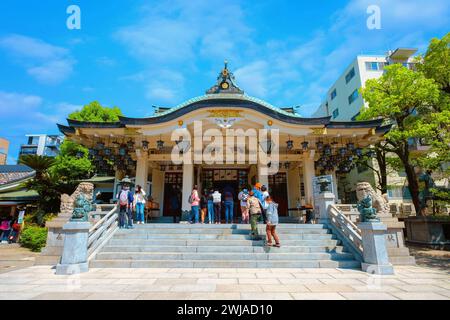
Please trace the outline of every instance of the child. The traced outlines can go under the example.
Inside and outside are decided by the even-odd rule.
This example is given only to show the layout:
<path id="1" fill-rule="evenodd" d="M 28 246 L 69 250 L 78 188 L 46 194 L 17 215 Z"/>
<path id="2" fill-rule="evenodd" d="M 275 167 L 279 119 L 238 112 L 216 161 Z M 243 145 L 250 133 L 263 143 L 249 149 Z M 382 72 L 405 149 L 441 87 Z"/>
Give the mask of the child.
<path id="1" fill-rule="evenodd" d="M 266 199 L 266 206 L 267 210 L 266 212 L 267 218 L 266 224 L 267 242 L 267 246 L 272 246 L 272 236 L 275 241 L 275 247 L 280 247 L 280 243 L 279 238 L 276 232 L 276 226 L 277 226 L 279 222 L 278 215 L 278 204 L 274 202 L 270 196 L 269 195 Z"/>

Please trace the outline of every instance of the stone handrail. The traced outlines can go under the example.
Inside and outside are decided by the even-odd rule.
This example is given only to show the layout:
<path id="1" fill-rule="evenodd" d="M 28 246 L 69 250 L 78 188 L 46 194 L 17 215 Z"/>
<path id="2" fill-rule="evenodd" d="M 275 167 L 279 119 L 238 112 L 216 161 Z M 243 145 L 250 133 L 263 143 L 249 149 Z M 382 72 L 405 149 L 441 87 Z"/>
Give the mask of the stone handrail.
<path id="1" fill-rule="evenodd" d="M 349 248 L 355 255 L 358 260 L 362 260 L 363 254 L 363 245 L 362 241 L 361 230 L 341 211 L 334 205 L 330 205 L 328 208 L 328 212 L 331 225 L 336 232 L 339 233 L 341 239 L 347 244 Z"/>
<path id="2" fill-rule="evenodd" d="M 118 207 L 116 206 L 101 219 L 92 226 L 89 231 L 88 244 L 88 261 L 92 259 L 95 255 L 101 248 L 112 236 L 119 226 L 117 222 L 118 218 Z"/>

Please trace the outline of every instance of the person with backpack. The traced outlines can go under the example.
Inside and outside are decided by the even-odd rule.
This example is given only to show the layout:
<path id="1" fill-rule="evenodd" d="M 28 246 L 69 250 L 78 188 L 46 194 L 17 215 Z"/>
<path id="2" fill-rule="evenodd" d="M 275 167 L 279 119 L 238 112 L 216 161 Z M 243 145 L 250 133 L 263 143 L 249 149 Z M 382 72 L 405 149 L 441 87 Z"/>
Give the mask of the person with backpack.
<path id="1" fill-rule="evenodd" d="M 119 228 L 133 228 L 132 221 L 132 205 L 134 200 L 133 195 L 130 190 L 131 180 L 126 176 L 121 182 L 122 188 L 118 195 L 119 203 Z"/>
<path id="2" fill-rule="evenodd" d="M 258 198 L 256 198 L 253 190 L 252 189 L 249 193 L 249 197 L 247 199 L 247 207 L 249 211 L 250 217 L 251 227 L 251 231 L 250 235 L 254 240 L 259 239 L 259 234 L 257 224 L 261 217 L 261 212 L 262 212 L 260 203 L 259 202 Z"/>
<path id="3" fill-rule="evenodd" d="M 264 184 L 262 187 L 261 185 L 261 195 L 260 202 L 262 206 L 262 219 L 263 223 L 267 220 L 266 215 L 266 211 L 267 209 L 266 204 L 266 200 L 269 196 L 269 193 L 267 188 Z"/>
<path id="4" fill-rule="evenodd" d="M 222 196 L 220 192 L 216 189 L 212 195 L 213 199 L 214 213 L 214 218 L 215 224 L 221 224 L 221 210 Z"/>
<path id="5" fill-rule="evenodd" d="M 270 196 L 268 196 L 265 201 L 266 203 L 266 228 L 267 240 L 266 245 L 268 246 L 272 246 L 272 238 L 274 239 L 275 243 L 275 247 L 280 247 L 280 241 L 278 236 L 276 232 L 276 226 L 277 226 L 279 222 L 278 213 L 278 204 L 274 202 Z"/>
<path id="6" fill-rule="evenodd" d="M 247 206 L 247 201 L 249 194 L 248 196 L 248 191 L 245 187 L 238 195 L 238 198 L 240 202 L 241 213 L 242 217 L 241 223 L 246 224 L 250 223 L 249 222 L 249 212 Z"/>
<path id="7" fill-rule="evenodd" d="M 136 218 L 137 224 L 144 224 L 144 214 L 146 199 L 146 194 L 145 192 L 140 185 L 137 185 L 135 195 L 134 193 L 133 202 L 133 206 L 136 213 Z"/>
<path id="8" fill-rule="evenodd" d="M 191 205 L 191 219 L 190 223 L 193 223 L 193 219 L 195 223 L 199 223 L 199 204 L 200 200 L 197 189 L 198 189 L 197 185 L 194 185 L 194 187 L 189 198 L 189 202 Z"/>

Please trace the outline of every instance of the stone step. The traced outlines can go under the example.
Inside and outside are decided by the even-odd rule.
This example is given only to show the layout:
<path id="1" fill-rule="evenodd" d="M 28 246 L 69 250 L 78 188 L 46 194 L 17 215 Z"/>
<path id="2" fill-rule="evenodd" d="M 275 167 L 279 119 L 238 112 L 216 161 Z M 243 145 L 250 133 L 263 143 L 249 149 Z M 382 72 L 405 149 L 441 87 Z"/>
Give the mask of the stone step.
<path id="1" fill-rule="evenodd" d="M 206 229 L 200 228 L 166 228 L 163 230 L 152 228 L 146 228 L 124 229 L 118 230 L 116 234 L 140 234 L 138 235 L 147 234 L 155 234 L 159 233 L 170 234 L 178 234 L 182 235 L 189 234 L 206 234 L 210 235 L 214 234 L 217 235 L 221 234 L 225 235 L 232 234 L 239 234 L 248 235 L 250 232 L 250 227 L 245 229 L 228 229 L 210 228 Z M 281 228 L 276 230 L 280 234 L 327 234 L 331 232 L 327 229 L 310 229 L 288 228 Z"/>
<path id="2" fill-rule="evenodd" d="M 216 260 L 218 261 L 223 260 L 227 261 L 234 260 L 243 260 L 247 261 L 260 260 L 281 260 L 285 261 L 298 260 L 326 260 L 328 259 L 337 261 L 346 260 L 352 260 L 353 256 L 349 253 L 277 253 L 273 251 L 269 253 L 231 253 L 227 252 L 215 253 L 189 253 L 167 252 L 162 253 L 146 252 L 102 252 L 97 255 L 97 259 L 102 260 Z"/>
<path id="3" fill-rule="evenodd" d="M 256 241 L 248 240 L 204 240 L 162 239 L 130 239 L 126 238 L 120 239 L 113 237 L 108 243 L 108 245 L 126 245 L 137 246 L 154 245 L 156 246 L 161 245 L 184 246 L 224 246 L 263 246 L 265 241 L 261 240 Z M 335 246 L 339 244 L 339 240 L 331 239 L 321 239 L 323 240 L 314 239 L 312 240 L 282 240 L 282 246 Z"/>
<path id="4" fill-rule="evenodd" d="M 126 260 L 93 260 L 89 263 L 91 268 L 361 268 L 360 262 L 353 260 L 334 261 L 330 260 L 318 260 L 284 261 L 269 260 L 247 261 L 238 260 L 224 261 L 225 260 L 218 261 L 214 260 L 210 261 L 206 260 Z"/>
<path id="5" fill-rule="evenodd" d="M 343 246 L 283 246 L 280 248 L 257 246 L 148 246 L 150 245 L 139 246 L 113 245 L 115 246 L 105 246 L 101 252 L 222 252 L 235 253 L 239 252 L 244 253 L 258 253 L 271 252 L 275 251 L 279 253 L 287 253 L 291 252 L 296 253 L 331 252 L 335 252 L 339 253 L 344 252 Z"/>
<path id="6" fill-rule="evenodd" d="M 170 223 L 152 224 L 146 223 L 148 224 L 137 225 L 133 226 L 138 229 L 174 229 L 172 228 L 181 229 L 185 228 L 213 229 L 245 229 L 250 230 L 250 224 L 198 224 L 180 223 L 178 224 Z M 281 223 L 276 227 L 279 229 L 328 229 L 322 224 L 285 224 Z M 259 223 L 258 226 L 265 228 L 265 224 Z"/>
<path id="7" fill-rule="evenodd" d="M 200 240 L 249 240 L 251 239 L 250 235 L 246 234 L 165 234 L 161 233 L 149 234 L 141 234 L 135 233 L 131 230 L 127 230 L 131 232 L 124 232 L 116 233 L 114 236 L 115 239 L 125 239 L 129 240 L 134 239 L 146 239 L 150 240 L 157 239 L 167 239 Z M 336 239 L 335 235 L 331 234 L 306 234 L 301 233 L 297 234 L 279 234 L 280 240 L 321 240 Z"/>

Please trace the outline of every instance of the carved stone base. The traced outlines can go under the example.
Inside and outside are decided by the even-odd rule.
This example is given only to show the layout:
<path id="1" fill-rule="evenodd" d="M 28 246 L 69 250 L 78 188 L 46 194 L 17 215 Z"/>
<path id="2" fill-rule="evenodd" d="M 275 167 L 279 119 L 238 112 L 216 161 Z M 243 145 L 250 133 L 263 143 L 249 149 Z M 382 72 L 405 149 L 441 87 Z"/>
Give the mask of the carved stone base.
<path id="1" fill-rule="evenodd" d="M 394 274 L 394 270 L 392 264 L 384 265 L 362 263 L 361 265 L 362 271 L 364 271 L 370 274 L 385 275 L 392 275 Z"/>

